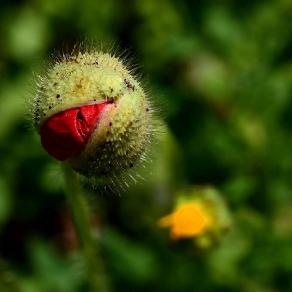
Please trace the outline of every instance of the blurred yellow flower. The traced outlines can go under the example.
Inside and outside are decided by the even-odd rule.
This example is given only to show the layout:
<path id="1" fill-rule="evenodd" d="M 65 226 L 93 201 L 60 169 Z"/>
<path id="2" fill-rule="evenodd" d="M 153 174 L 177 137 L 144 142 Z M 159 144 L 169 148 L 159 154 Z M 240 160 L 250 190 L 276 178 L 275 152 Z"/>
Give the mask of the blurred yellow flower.
<path id="1" fill-rule="evenodd" d="M 166 216 L 161 218 L 158 223 L 160 227 L 170 227 L 171 236 L 173 239 L 188 238 L 200 235 L 207 231 L 212 224 L 212 219 L 203 206 L 199 202 L 195 201 L 191 201 L 178 205 L 172 213 Z"/>
<path id="2" fill-rule="evenodd" d="M 187 190 L 183 190 L 177 193 L 173 211 L 160 219 L 157 224 L 161 227 L 168 227 L 170 230 L 170 237 L 175 240 L 180 239 L 193 239 L 195 246 L 202 249 L 206 249 L 211 247 L 218 243 L 224 235 L 226 231 L 230 230 L 232 223 L 232 219 L 231 214 L 223 198 L 218 190 L 211 186 L 195 186 Z"/>

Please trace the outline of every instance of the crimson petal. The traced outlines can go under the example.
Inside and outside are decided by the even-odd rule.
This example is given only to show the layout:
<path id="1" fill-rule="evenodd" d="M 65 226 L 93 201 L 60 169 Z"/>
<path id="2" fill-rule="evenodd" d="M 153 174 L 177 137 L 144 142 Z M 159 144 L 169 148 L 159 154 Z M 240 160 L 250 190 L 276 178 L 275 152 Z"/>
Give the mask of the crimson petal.
<path id="1" fill-rule="evenodd" d="M 42 145 L 48 153 L 57 159 L 62 161 L 71 158 L 78 156 L 84 148 L 97 124 L 102 112 L 107 104 L 106 102 L 103 103 L 83 106 L 66 110 L 56 114 L 49 118 L 42 126 L 40 131 L 41 141 Z"/>

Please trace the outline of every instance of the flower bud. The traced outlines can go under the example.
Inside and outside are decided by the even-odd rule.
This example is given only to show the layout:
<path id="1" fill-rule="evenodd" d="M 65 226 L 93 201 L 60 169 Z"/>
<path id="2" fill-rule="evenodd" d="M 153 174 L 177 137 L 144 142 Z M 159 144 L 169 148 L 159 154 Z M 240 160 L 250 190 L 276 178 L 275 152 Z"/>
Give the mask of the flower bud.
<path id="1" fill-rule="evenodd" d="M 50 68 L 45 77 L 41 79 L 38 90 L 33 106 L 33 116 L 35 125 L 41 137 L 41 142 L 46 151 L 56 159 L 67 162 L 78 172 L 87 177 L 93 177 L 106 178 L 120 174 L 137 164 L 144 152 L 151 135 L 151 113 L 150 104 L 141 86 L 119 59 L 106 53 L 97 52 L 87 53 L 89 52 L 67 57 Z"/>

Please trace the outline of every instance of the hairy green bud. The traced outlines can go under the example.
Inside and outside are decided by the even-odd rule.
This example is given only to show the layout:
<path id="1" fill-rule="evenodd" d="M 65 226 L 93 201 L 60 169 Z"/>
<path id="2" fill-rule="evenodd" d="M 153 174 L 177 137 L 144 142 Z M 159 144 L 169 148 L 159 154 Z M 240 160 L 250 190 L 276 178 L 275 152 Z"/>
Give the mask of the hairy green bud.
<path id="1" fill-rule="evenodd" d="M 38 91 L 33 104 L 33 117 L 35 125 L 41 136 L 42 144 L 49 154 L 60 160 L 65 160 L 79 173 L 87 177 L 109 178 L 123 173 L 137 164 L 142 160 L 147 146 L 151 139 L 152 129 L 152 111 L 150 103 L 140 84 L 133 76 L 121 60 L 107 53 L 97 52 L 86 52 L 68 56 L 55 64 L 48 70 L 46 76 L 41 78 L 38 87 Z"/>

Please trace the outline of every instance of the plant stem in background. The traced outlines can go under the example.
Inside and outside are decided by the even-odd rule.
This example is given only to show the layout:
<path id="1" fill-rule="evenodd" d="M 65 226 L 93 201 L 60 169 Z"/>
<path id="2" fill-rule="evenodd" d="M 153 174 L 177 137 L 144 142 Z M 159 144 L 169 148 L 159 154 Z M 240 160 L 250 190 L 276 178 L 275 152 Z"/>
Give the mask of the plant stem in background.
<path id="1" fill-rule="evenodd" d="M 86 197 L 84 196 L 82 188 L 81 188 L 76 175 L 70 167 L 64 166 L 65 184 L 65 191 L 69 205 L 72 215 L 75 228 L 83 253 L 89 282 L 91 286 L 92 291 L 97 292 L 104 292 L 109 291 L 107 280 L 105 274 L 103 264 L 100 255 L 99 247 L 98 242 L 93 236 L 91 225 L 91 220 L 90 211 L 87 204 Z"/>

